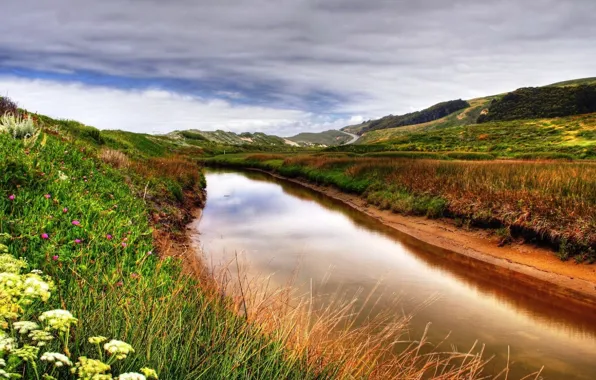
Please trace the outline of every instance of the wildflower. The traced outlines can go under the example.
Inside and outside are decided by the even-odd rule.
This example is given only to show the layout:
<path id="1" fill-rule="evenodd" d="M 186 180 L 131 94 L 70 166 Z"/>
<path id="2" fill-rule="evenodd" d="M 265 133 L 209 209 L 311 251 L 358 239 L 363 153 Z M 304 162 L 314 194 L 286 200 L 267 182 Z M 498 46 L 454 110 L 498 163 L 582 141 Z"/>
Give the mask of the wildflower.
<path id="1" fill-rule="evenodd" d="M 5 367 L 6 365 L 6 361 L 4 359 L 0 359 L 0 367 Z"/>
<path id="2" fill-rule="evenodd" d="M 46 331 L 42 330 L 32 330 L 28 335 L 28 336 L 39 347 L 45 346 L 47 342 L 52 341 L 55 337 L 50 333 Z"/>
<path id="3" fill-rule="evenodd" d="M 14 273 L 16 274 L 20 273 L 23 268 L 27 267 L 26 261 L 21 259 L 17 259 L 11 255 L 7 254 L 2 254 L 0 257 L 0 272 Z M 2 283 L 0 280 L 0 284 Z"/>
<path id="4" fill-rule="evenodd" d="M 49 235 L 46 233 L 42 233 L 41 236 L 42 239 L 49 239 Z"/>
<path id="5" fill-rule="evenodd" d="M 143 375 L 138 373 L 132 372 L 128 372 L 130 373 L 124 373 L 117 377 L 119 378 L 116 379 L 121 380 L 146 380 L 146 377 Z"/>
<path id="6" fill-rule="evenodd" d="M 58 171 L 58 176 L 61 181 L 63 181 L 68 180 L 68 176 L 61 171 Z"/>
<path id="7" fill-rule="evenodd" d="M 108 353 L 109 355 L 113 355 L 116 359 L 121 360 L 126 358 L 129 353 L 135 352 L 132 346 L 125 342 L 117 340 L 112 340 L 105 344 L 104 348 Z"/>
<path id="8" fill-rule="evenodd" d="M 15 200 L 16 196 L 14 194 L 10 194 L 12 195 L 9 195 L 8 199 L 11 201 Z"/>
<path id="9" fill-rule="evenodd" d="M 32 299 L 38 298 L 45 302 L 49 299 L 51 295 L 50 291 L 53 286 L 53 283 L 44 281 L 39 275 L 40 274 L 31 273 L 26 275 L 23 284 L 22 288 L 24 288 L 22 296 L 27 298 Z"/>
<path id="10" fill-rule="evenodd" d="M 25 334 L 33 330 L 36 330 L 40 327 L 37 323 L 29 321 L 20 321 L 14 323 L 13 326 L 20 334 Z"/>
<path id="11" fill-rule="evenodd" d="M 0 353 L 3 353 L 10 352 L 18 347 L 17 346 L 15 339 L 10 337 L 5 336 L 1 336 L 3 337 L 0 337 Z"/>
<path id="12" fill-rule="evenodd" d="M 107 338 L 102 336 L 96 336 L 88 338 L 89 343 L 94 344 L 100 344 L 107 340 Z"/>
<path id="13" fill-rule="evenodd" d="M 75 241 L 73 241 L 77 244 L 80 244 L 82 241 L 79 239 L 75 239 Z"/>
<path id="14" fill-rule="evenodd" d="M 151 255 L 154 253 L 152 251 L 148 251 L 147 254 L 147 255 Z"/>
<path id="15" fill-rule="evenodd" d="M 58 255 L 54 255 L 52 258 L 52 260 L 56 261 L 60 258 L 59 257 Z"/>
<path id="16" fill-rule="evenodd" d="M 140 275 L 136 273 L 133 273 L 129 276 L 132 278 L 137 279 L 141 276 Z"/>
<path id="17" fill-rule="evenodd" d="M 55 367 L 61 367 L 65 365 L 68 366 L 72 366 L 72 363 L 69 358 L 65 355 L 60 353 L 54 352 L 47 352 L 42 355 L 40 359 L 43 361 L 46 361 L 54 364 Z"/>
<path id="18" fill-rule="evenodd" d="M 18 357 L 22 360 L 26 362 L 33 362 L 37 359 L 38 351 L 39 353 L 39 348 L 34 346 L 26 345 L 21 348 L 14 350 L 13 350 L 12 354 Z"/>
<path id="19" fill-rule="evenodd" d="M 38 269 L 35 269 L 31 271 L 31 273 L 39 275 L 43 274 L 43 272 L 42 271 Z"/>
<path id="20" fill-rule="evenodd" d="M 123 281 L 118 281 L 116 284 L 116 286 L 120 287 L 123 286 Z"/>
<path id="21" fill-rule="evenodd" d="M 111 234 L 107 234 L 106 237 L 107 240 L 111 240 L 113 238 Z"/>
<path id="22" fill-rule="evenodd" d="M 10 379 L 11 378 L 11 374 L 10 374 L 4 370 L 0 369 L 0 378 L 6 379 Z"/>
<path id="23" fill-rule="evenodd" d="M 50 199 L 51 197 L 51 195 L 50 194 L 46 194 L 43 196 L 47 199 Z"/>
<path id="24" fill-rule="evenodd" d="M 121 243 L 122 247 L 125 247 L 123 248 L 127 247 L 127 243 L 123 242 Z"/>
<path id="25" fill-rule="evenodd" d="M 147 378 L 154 379 L 158 379 L 158 376 L 155 370 L 152 369 L 147 367 L 145 367 L 140 370 Z"/>
<path id="26" fill-rule="evenodd" d="M 72 223 L 72 225 L 78 226 L 80 225 L 80 221 L 76 220 L 74 220 L 70 223 Z"/>
<path id="27" fill-rule="evenodd" d="M 71 324 L 76 323 L 78 320 L 72 316 L 72 314 L 68 311 L 60 309 L 55 310 L 47 311 L 41 314 L 39 318 L 40 321 L 45 322 L 46 326 L 46 330 L 51 329 L 66 332 L 70 329 Z"/>
<path id="28" fill-rule="evenodd" d="M 62 211 L 64 212 L 62 213 L 67 213 L 68 212 L 68 208 L 64 207 Z"/>
<path id="29" fill-rule="evenodd" d="M 93 379 L 112 378 L 104 374 L 112 368 L 108 365 L 98 360 L 92 359 L 82 356 L 78 360 L 75 366 L 71 371 L 71 373 L 75 374 L 81 379 Z"/>

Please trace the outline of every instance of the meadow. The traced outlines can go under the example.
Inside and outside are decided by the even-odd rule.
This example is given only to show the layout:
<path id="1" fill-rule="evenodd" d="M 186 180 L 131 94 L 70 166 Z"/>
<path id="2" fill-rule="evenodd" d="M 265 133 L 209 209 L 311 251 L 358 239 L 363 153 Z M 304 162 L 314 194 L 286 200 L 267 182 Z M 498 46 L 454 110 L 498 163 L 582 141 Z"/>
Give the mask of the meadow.
<path id="1" fill-rule="evenodd" d="M 596 164 L 592 162 L 493 160 L 476 161 L 474 154 L 466 161 L 447 157 L 428 157 L 396 153 L 395 158 L 386 153 L 375 155 L 356 156 L 338 153 L 332 154 L 280 155 L 263 154 L 218 156 L 205 161 L 207 165 L 265 169 L 292 178 L 301 178 L 317 184 L 334 186 L 346 192 L 357 194 L 378 207 L 407 215 L 423 215 L 433 218 L 448 217 L 456 220 L 458 224 L 494 228 L 501 238 L 501 244 L 506 244 L 517 238 L 551 247 L 562 260 L 573 258 L 579 262 L 594 262 L 596 258 Z"/>
<path id="2" fill-rule="evenodd" d="M 225 282 L 219 282 L 193 259 L 184 230 L 194 208 L 203 206 L 205 181 L 194 158 L 183 154 L 184 150 L 143 135 L 104 133 L 69 122 L 57 123 L 25 115 L 0 124 L 0 287 L 6 297 L 0 297 L 0 355 L 5 365 L 0 376 L 31 378 L 125 379 L 272 378 L 297 379 L 415 377 L 446 379 L 486 377 L 481 349 L 468 354 L 437 349 L 424 339 L 406 341 L 407 319 L 385 315 L 356 330 L 348 328 L 359 317 L 351 299 L 313 315 L 310 303 L 287 300 L 291 290 L 274 292 L 258 287 L 252 292 L 234 290 Z M 126 149 L 116 149 L 127 141 Z"/>

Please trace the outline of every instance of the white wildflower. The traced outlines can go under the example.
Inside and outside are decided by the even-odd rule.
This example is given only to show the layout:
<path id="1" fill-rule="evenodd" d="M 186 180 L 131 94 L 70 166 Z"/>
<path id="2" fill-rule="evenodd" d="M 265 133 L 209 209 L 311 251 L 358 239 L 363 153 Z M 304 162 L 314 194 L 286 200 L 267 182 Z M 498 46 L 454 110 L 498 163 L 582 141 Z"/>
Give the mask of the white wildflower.
<path id="1" fill-rule="evenodd" d="M 146 377 L 143 375 L 139 373 L 131 372 L 127 373 L 124 373 L 119 376 L 118 377 L 119 380 L 146 380 Z"/>
<path id="2" fill-rule="evenodd" d="M 133 353 L 134 351 L 133 347 L 127 343 L 122 341 L 116 340 L 112 340 L 104 345 L 104 349 L 111 355 L 113 355 L 119 360 L 125 359 L 129 353 Z"/>
<path id="3" fill-rule="evenodd" d="M 0 378 L 6 379 L 10 379 L 11 377 L 9 373 L 2 369 L 0 369 Z"/>
<path id="4" fill-rule="evenodd" d="M 35 330 L 39 329 L 39 325 L 37 323 L 29 321 L 21 321 L 13 323 L 13 327 L 21 334 L 25 334 L 33 330 Z"/>
<path id="5" fill-rule="evenodd" d="M 46 331 L 42 330 L 34 330 L 29 333 L 28 337 L 37 343 L 35 344 L 39 347 L 45 346 L 47 342 L 48 342 L 54 339 L 54 336 L 50 333 Z"/>
<path id="6" fill-rule="evenodd" d="M 61 367 L 65 365 L 68 366 L 72 366 L 72 363 L 69 358 L 65 355 L 60 353 L 54 352 L 46 352 L 39 358 L 43 361 L 48 361 L 46 362 L 54 363 L 55 367 Z"/>
<path id="7" fill-rule="evenodd" d="M 0 358 L 0 365 L 1 367 L 5 367 L 6 366 L 6 362 L 5 360 Z"/>
<path id="8" fill-rule="evenodd" d="M 23 293 L 24 296 L 30 298 L 38 298 L 45 302 L 49 299 L 51 295 L 50 291 L 52 287 L 52 284 L 43 280 L 38 274 L 31 273 L 27 275 L 23 285 L 24 290 Z"/>
<path id="9" fill-rule="evenodd" d="M 51 329 L 60 331 L 67 332 L 72 324 L 78 322 L 77 318 L 74 318 L 70 312 L 65 310 L 57 309 L 55 310 L 47 311 L 41 314 L 40 318 L 38 319 L 46 324 L 46 329 Z"/>
<path id="10" fill-rule="evenodd" d="M 17 344 L 14 338 L 3 336 L 4 337 L 0 337 L 0 353 L 4 353 L 9 352 L 17 348 Z"/>
<path id="11" fill-rule="evenodd" d="M 42 275 L 43 273 L 42 271 L 38 269 L 35 269 L 31 271 L 31 273 L 39 275 Z"/>
<path id="12" fill-rule="evenodd" d="M 61 171 L 58 171 L 58 176 L 61 181 L 65 181 L 69 179 L 69 178 L 66 174 Z"/>

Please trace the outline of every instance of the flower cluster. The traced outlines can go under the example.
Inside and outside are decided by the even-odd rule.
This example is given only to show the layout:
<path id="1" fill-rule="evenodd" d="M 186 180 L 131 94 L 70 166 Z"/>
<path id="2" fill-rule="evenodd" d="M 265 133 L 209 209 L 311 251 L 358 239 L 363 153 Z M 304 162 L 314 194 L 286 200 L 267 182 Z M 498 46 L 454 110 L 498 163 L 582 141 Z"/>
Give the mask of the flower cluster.
<path id="1" fill-rule="evenodd" d="M 39 316 L 39 320 L 45 323 L 46 327 L 46 330 L 55 330 L 64 332 L 69 331 L 71 325 L 79 321 L 68 311 L 59 309 L 44 312 Z"/>
<path id="2" fill-rule="evenodd" d="M 122 341 L 116 340 L 112 340 L 105 344 L 104 348 L 108 353 L 109 355 L 114 356 L 117 360 L 121 360 L 126 358 L 129 353 L 135 352 L 132 346 Z"/>
<path id="3" fill-rule="evenodd" d="M 89 337 L 88 342 L 98 346 L 100 358 L 96 359 L 81 356 L 75 363 L 71 360 L 68 347 L 70 330 L 79 322 L 68 310 L 59 309 L 46 311 L 38 315 L 36 320 L 18 320 L 24 315 L 37 315 L 35 308 L 41 304 L 35 301 L 45 302 L 49 300 L 54 285 L 40 270 L 34 270 L 25 274 L 20 273 L 27 267 L 27 263 L 8 254 L 0 254 L 0 380 L 21 377 L 23 373 L 37 373 L 37 368 L 44 368 L 38 361 L 45 362 L 50 372 L 42 374 L 44 379 L 54 379 L 66 377 L 65 368 L 70 367 L 70 373 L 78 379 L 87 380 L 119 379 L 124 380 L 134 380 L 157 379 L 157 373 L 151 368 L 142 368 L 141 373 L 131 372 L 120 374 L 117 378 L 110 372 L 113 361 L 126 359 L 129 355 L 135 352 L 131 344 L 118 340 L 109 340 L 103 347 L 108 357 L 107 362 L 103 361 L 101 345 L 109 339 L 102 336 Z M 56 348 L 61 346 L 65 354 L 55 351 L 39 352 L 45 346 Z"/>

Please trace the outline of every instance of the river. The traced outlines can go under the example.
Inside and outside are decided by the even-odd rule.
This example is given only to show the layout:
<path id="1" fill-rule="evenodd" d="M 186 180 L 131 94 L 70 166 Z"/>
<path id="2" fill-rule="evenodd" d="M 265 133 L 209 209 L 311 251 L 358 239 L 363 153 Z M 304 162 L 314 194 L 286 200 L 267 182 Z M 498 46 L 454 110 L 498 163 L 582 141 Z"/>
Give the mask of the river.
<path id="1" fill-rule="evenodd" d="M 547 379 L 596 379 L 596 316 L 591 312 L 567 311 L 560 301 L 536 294 L 527 287 L 517 285 L 514 280 L 479 270 L 452 258 L 453 254 L 420 243 L 337 201 L 293 183 L 275 179 L 263 173 L 219 171 L 206 172 L 208 199 L 198 226 L 205 259 L 214 266 L 225 265 L 237 255 L 247 264 L 251 275 L 274 274 L 273 279 L 280 286 L 292 278 L 297 285 L 314 284 L 318 291 L 331 294 L 336 289 L 361 289 L 365 295 L 381 282 L 381 305 L 395 307 L 393 301 L 397 295 L 401 301 L 395 315 L 416 311 L 412 324 L 411 337 L 418 337 L 430 322 L 429 340 L 437 343 L 448 336 L 447 343 L 465 352 L 476 342 L 486 345 L 485 357 L 495 356 L 486 368 L 488 372 L 501 370 L 510 351 L 510 379 L 520 378 L 545 366 L 542 376 Z"/>

